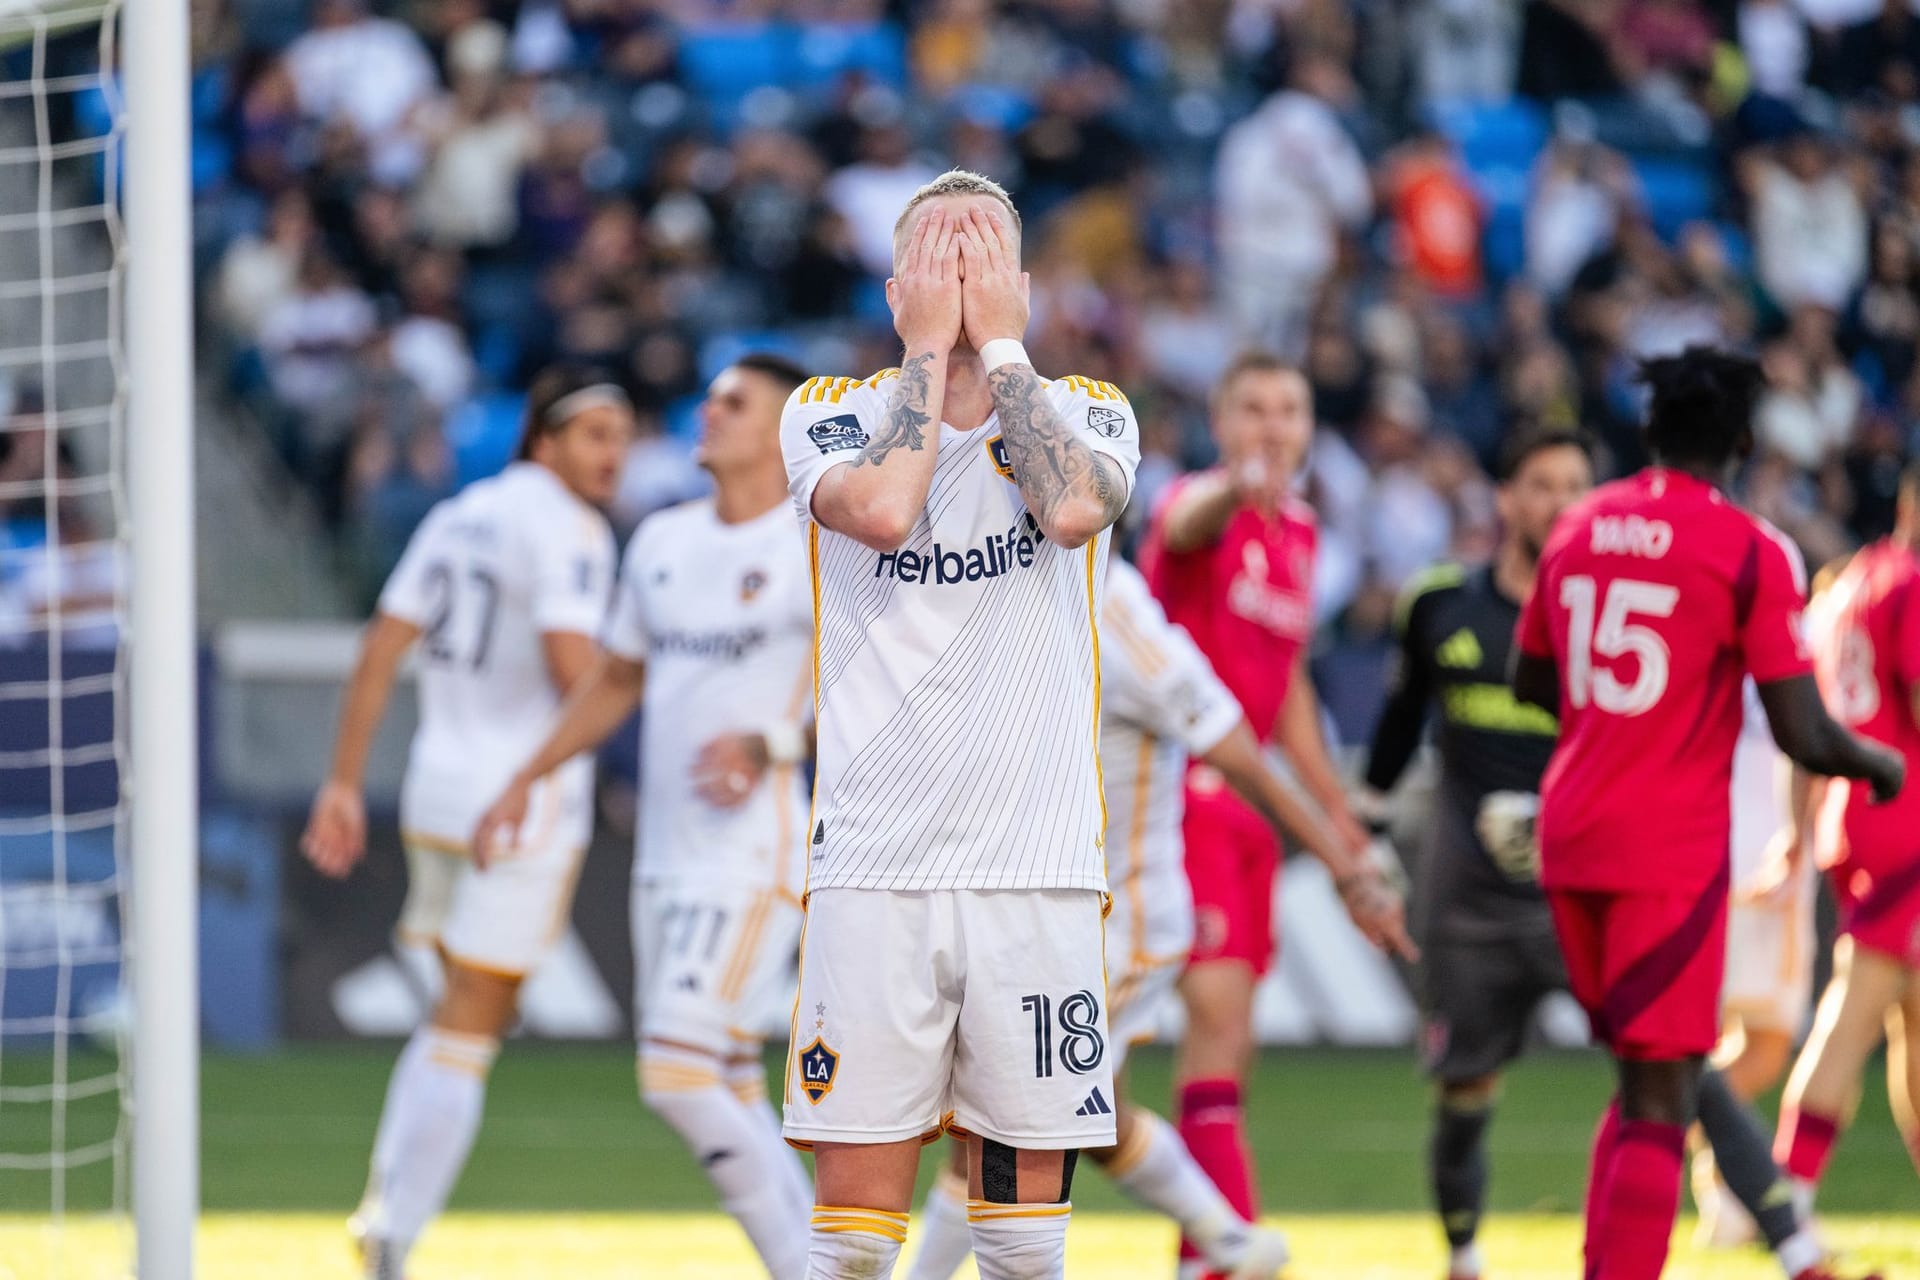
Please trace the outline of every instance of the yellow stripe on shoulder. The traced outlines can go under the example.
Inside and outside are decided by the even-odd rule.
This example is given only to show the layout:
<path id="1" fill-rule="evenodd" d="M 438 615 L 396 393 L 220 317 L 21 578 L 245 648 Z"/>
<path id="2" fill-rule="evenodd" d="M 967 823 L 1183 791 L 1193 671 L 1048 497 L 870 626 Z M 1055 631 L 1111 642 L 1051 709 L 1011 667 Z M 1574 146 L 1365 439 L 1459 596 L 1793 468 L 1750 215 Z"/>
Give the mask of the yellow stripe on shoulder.
<path id="1" fill-rule="evenodd" d="M 1130 404 L 1125 394 L 1116 386 L 1109 382 L 1096 380 L 1080 375 L 1070 375 L 1061 380 L 1076 390 L 1095 400 L 1114 401 L 1124 404 Z"/>
<path id="2" fill-rule="evenodd" d="M 863 385 L 872 386 L 880 378 L 888 375 L 897 376 L 898 369 L 882 372 L 869 381 L 844 376 L 832 377 L 825 376 L 812 378 L 801 386 L 800 402 L 804 404 L 825 403 L 838 404 L 848 392 Z"/>
<path id="3" fill-rule="evenodd" d="M 1464 581 L 1465 570 L 1459 563 L 1443 562 L 1429 566 L 1415 573 L 1404 585 L 1396 602 L 1393 623 L 1396 634 L 1404 634 L 1409 623 L 1412 610 L 1419 599 L 1430 592 L 1458 586 Z"/>
<path id="4" fill-rule="evenodd" d="M 900 377 L 901 369 L 897 367 L 890 367 L 879 371 L 866 380 L 864 384 L 868 389 L 875 389 L 882 381 Z"/>

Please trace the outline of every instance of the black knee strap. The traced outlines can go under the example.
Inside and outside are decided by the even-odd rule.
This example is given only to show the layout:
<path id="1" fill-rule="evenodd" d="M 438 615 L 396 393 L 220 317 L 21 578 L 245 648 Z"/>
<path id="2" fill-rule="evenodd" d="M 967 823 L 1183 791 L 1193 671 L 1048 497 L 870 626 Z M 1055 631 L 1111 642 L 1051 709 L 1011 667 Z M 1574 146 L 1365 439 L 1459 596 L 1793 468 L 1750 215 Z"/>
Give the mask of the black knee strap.
<path id="1" fill-rule="evenodd" d="M 983 1137 L 981 1147 L 981 1170 L 983 1198 L 989 1203 L 1004 1204 L 1019 1204 L 1018 1189 L 1017 1156 L 1015 1148 Z"/>

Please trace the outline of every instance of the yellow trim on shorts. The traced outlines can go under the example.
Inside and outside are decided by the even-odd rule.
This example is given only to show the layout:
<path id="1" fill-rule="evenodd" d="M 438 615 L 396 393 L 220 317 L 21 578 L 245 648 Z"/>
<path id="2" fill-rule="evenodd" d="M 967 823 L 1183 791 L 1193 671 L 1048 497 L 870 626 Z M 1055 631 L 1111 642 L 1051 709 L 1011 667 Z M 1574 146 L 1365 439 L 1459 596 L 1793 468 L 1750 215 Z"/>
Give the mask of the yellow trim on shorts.
<path id="1" fill-rule="evenodd" d="M 715 994 L 723 1002 L 732 1003 L 739 999 L 756 957 L 758 945 L 771 909 L 773 895 L 771 891 L 762 891 L 756 894 L 743 921 L 740 934 Z"/>
<path id="2" fill-rule="evenodd" d="M 404 847 L 463 858 L 471 858 L 470 844 L 402 827 L 400 835 Z"/>

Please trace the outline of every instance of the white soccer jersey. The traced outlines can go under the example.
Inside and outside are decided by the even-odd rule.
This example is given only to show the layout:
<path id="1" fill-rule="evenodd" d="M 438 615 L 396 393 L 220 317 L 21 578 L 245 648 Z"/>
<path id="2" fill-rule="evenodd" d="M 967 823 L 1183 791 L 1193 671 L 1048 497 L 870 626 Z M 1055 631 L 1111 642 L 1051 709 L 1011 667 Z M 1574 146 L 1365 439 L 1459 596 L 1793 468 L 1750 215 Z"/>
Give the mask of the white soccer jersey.
<path id="1" fill-rule="evenodd" d="M 1731 831 L 1732 883 L 1737 891 L 1759 872 L 1768 844 L 1788 820 L 1783 759 L 1773 737 L 1754 682 L 1750 679 L 1743 682 L 1743 722 L 1735 749 L 1731 787 L 1732 826 Z"/>
<path id="2" fill-rule="evenodd" d="M 807 807 L 804 790 L 794 765 L 774 766 L 739 807 L 716 809 L 695 794 L 691 771 L 700 748 L 720 733 L 761 732 L 777 722 L 810 719 L 813 618 L 807 558 L 801 531 L 784 503 L 750 522 L 721 522 L 708 498 L 658 512 L 640 525 L 628 548 L 604 643 L 612 653 L 647 664 L 643 697 L 640 805 L 635 878 L 652 880 L 687 875 L 800 891 Z"/>
<path id="3" fill-rule="evenodd" d="M 793 500 L 806 525 L 816 601 L 819 750 L 808 886 L 901 890 L 1105 887 L 1098 731 L 1097 615 L 1111 531 L 1072 551 L 1045 540 L 1023 503 L 994 417 L 964 433 L 942 424 L 927 507 L 899 551 L 879 553 L 812 521 L 812 497 L 822 474 L 851 458 L 882 423 L 896 370 L 865 380 L 816 378 L 793 393 L 783 414 L 782 437 Z M 1086 444 L 1119 463 L 1130 488 L 1138 459 L 1137 427 L 1125 397 L 1109 385 L 1070 377 L 1046 384 L 1049 399 Z"/>
<path id="4" fill-rule="evenodd" d="M 1187 759 L 1216 747 L 1244 717 L 1240 706 L 1185 630 L 1169 621 L 1138 570 L 1117 557 L 1109 569 L 1101 620 L 1102 723 L 1101 742 L 1108 820 L 1106 850 L 1114 907 L 1108 922 L 1109 935 L 1126 941 L 1123 953 L 1110 952 L 1109 963 L 1125 971 L 1168 960 L 1170 952 L 1184 950 L 1191 933 L 1191 893 L 1185 878 L 1181 829 Z"/>
<path id="5" fill-rule="evenodd" d="M 597 635 L 605 615 L 615 556 L 614 540 L 604 517 L 541 465 L 521 461 L 434 507 L 414 536 L 380 596 L 379 611 L 422 627 L 418 652 L 420 720 L 402 790 L 402 827 L 409 840 L 432 847 L 464 851 L 479 816 L 549 733 L 560 702 L 546 663 L 541 638 L 546 632 Z M 534 798 L 521 842 L 583 847 L 591 829 L 592 760 L 582 755 L 561 768 Z"/>

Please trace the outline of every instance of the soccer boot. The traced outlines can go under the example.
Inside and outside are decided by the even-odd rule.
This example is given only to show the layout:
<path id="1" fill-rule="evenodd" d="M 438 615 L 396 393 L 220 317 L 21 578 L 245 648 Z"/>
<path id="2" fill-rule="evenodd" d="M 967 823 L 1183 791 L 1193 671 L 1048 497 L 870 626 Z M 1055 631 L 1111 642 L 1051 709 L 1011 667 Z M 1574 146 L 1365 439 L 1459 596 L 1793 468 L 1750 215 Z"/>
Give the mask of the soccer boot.
<path id="1" fill-rule="evenodd" d="M 1230 1280 L 1276 1280 L 1290 1258 L 1290 1247 L 1287 1237 L 1277 1229 L 1256 1225 L 1249 1229 L 1244 1246 L 1231 1269 L 1222 1273 Z"/>

